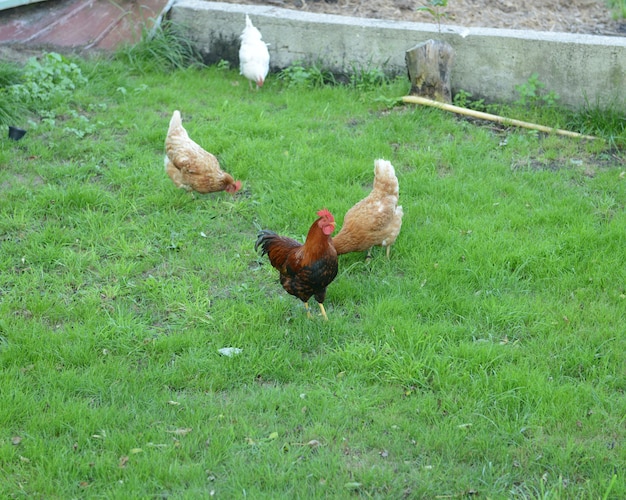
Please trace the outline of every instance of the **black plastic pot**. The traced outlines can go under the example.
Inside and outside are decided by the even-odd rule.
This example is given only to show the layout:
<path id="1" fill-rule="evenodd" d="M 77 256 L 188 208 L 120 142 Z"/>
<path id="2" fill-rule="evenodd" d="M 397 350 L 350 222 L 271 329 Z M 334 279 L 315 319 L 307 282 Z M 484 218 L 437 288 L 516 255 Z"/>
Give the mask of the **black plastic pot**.
<path id="1" fill-rule="evenodd" d="M 9 130 L 8 135 L 10 139 L 17 141 L 21 139 L 26 133 L 26 130 L 11 126 L 9 126 Z"/>

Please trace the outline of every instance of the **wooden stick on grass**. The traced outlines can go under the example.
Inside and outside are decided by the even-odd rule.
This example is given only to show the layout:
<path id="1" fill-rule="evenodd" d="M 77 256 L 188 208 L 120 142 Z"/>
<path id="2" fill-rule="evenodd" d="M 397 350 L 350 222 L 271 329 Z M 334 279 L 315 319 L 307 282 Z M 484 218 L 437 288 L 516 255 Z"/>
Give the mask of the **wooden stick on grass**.
<path id="1" fill-rule="evenodd" d="M 598 137 L 587 135 L 565 130 L 548 127 L 532 123 L 504 117 L 457 106 L 448 104 L 433 100 L 417 96 L 404 96 L 401 100 L 405 103 L 419 104 L 434 107 L 448 111 L 480 119 L 487 120 L 506 125 L 511 125 L 540 131 L 548 133 L 555 133 L 561 135 L 586 139 L 598 139 Z"/>

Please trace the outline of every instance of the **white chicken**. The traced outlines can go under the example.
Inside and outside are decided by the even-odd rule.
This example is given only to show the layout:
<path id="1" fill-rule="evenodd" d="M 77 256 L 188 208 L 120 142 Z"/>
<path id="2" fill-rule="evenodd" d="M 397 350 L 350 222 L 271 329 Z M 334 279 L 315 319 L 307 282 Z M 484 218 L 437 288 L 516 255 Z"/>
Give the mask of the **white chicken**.
<path id="1" fill-rule="evenodd" d="M 257 89 L 263 85 L 269 70 L 270 55 L 266 43 L 262 40 L 262 36 L 260 32 L 252 23 L 248 15 L 246 15 L 246 26 L 243 31 L 241 37 L 241 43 L 239 52 L 240 66 L 240 74 L 244 75 L 249 81 L 250 87 L 254 81 L 257 85 Z"/>

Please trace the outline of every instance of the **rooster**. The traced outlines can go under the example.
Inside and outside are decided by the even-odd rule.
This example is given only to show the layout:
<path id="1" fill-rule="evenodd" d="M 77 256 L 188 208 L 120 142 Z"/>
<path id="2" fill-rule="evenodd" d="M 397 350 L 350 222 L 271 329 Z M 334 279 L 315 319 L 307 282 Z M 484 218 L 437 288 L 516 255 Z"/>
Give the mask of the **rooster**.
<path id="1" fill-rule="evenodd" d="M 333 240 L 338 255 L 347 253 L 367 250 L 367 258 L 371 257 L 371 247 L 379 245 L 386 247 L 386 254 L 389 259 L 390 247 L 395 241 L 401 228 L 403 213 L 402 206 L 398 206 L 399 186 L 393 165 L 388 161 L 378 158 L 375 162 L 373 189 L 370 194 L 352 207 L 345 215 L 342 228 Z"/>
<path id="2" fill-rule="evenodd" d="M 270 230 L 263 230 L 258 233 L 258 238 L 255 244 L 255 252 L 261 247 L 261 255 L 268 255 L 271 265 L 280 272 L 280 283 L 287 292 L 303 301 L 309 318 L 311 317 L 308 302 L 311 296 L 315 297 L 319 305 L 321 313 L 324 319 L 328 319 L 323 303 L 325 299 L 327 286 L 334 280 L 338 271 L 337 253 L 333 245 L 331 235 L 335 227 L 334 217 L 328 210 L 324 209 L 317 212 L 319 218 L 313 223 L 308 232 L 305 243 L 301 244 L 291 238 L 280 236 Z"/>
<path id="3" fill-rule="evenodd" d="M 241 37 L 241 43 L 239 52 L 240 66 L 240 74 L 244 75 L 249 81 L 250 88 L 253 82 L 257 83 L 257 89 L 263 85 L 269 70 L 269 65 L 270 57 L 266 43 L 262 40 L 262 36 L 260 32 L 252 23 L 248 15 L 246 15 L 246 26 L 243 31 Z"/>
<path id="4" fill-rule="evenodd" d="M 235 181 L 233 177 L 221 169 L 217 158 L 212 154 L 206 151 L 189 137 L 187 131 L 183 128 L 180 112 L 175 110 L 170 121 L 169 127 L 165 142 L 166 155 L 164 160 L 166 172 L 177 187 L 202 193 L 216 192 L 224 190 L 233 196 L 241 187 L 241 181 Z"/>

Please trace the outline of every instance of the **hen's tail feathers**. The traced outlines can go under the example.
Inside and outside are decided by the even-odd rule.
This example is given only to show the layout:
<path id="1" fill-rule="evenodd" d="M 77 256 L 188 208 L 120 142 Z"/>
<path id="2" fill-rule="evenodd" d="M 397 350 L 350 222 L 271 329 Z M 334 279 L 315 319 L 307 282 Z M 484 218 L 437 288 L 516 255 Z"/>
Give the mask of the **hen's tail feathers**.
<path id="1" fill-rule="evenodd" d="M 171 129 L 177 127 L 182 127 L 182 120 L 181 115 L 179 110 L 175 110 L 170 121 L 169 128 Z"/>
<path id="2" fill-rule="evenodd" d="M 253 24 L 248 15 L 246 15 L 246 25 L 240 37 L 243 43 L 249 42 L 261 41 L 262 37 L 261 33 Z"/>
<path id="3" fill-rule="evenodd" d="M 186 133 L 186 131 L 182 125 L 182 120 L 180 112 L 177 110 L 175 110 L 172 115 L 169 125 L 168 132 L 166 139 L 166 147 L 170 136 L 183 134 L 183 137 Z"/>
<path id="4" fill-rule="evenodd" d="M 388 194 L 394 194 L 397 196 L 399 193 L 399 189 L 398 180 L 396 176 L 394 167 L 390 162 L 383 159 L 377 159 L 375 162 L 375 169 L 374 188 L 381 190 Z"/>

